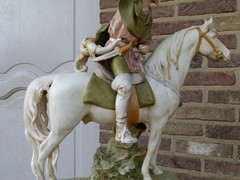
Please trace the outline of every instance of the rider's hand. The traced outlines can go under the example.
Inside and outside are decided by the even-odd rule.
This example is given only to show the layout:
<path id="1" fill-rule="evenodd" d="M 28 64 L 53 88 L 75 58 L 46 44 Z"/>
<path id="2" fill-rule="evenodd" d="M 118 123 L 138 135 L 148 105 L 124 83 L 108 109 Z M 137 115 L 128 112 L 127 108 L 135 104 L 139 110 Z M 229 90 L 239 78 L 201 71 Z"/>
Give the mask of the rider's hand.
<path id="1" fill-rule="evenodd" d="M 144 44 L 140 45 L 139 46 L 139 52 L 144 55 L 145 55 L 150 52 L 150 47 L 147 45 L 142 45 Z"/>
<path id="2" fill-rule="evenodd" d="M 114 49 L 118 44 L 121 40 L 121 38 L 117 38 L 119 39 L 115 39 L 111 44 L 112 48 Z"/>

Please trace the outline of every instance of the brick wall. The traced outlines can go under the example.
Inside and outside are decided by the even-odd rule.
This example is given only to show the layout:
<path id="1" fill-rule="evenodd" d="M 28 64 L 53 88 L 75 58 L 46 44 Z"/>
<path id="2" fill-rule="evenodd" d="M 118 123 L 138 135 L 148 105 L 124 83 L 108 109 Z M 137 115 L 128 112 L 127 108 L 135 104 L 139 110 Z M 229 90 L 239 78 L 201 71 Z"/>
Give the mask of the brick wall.
<path id="1" fill-rule="evenodd" d="M 165 170 L 173 172 L 182 180 L 229 180 L 240 179 L 240 76 L 240 0 L 163 0 L 160 8 L 153 6 L 154 25 L 152 30 L 154 39 L 162 39 L 179 30 L 194 25 L 198 25 L 202 24 L 202 20 L 213 16 L 216 27 L 219 33 L 219 37 L 226 46 L 231 50 L 232 54 L 231 60 L 225 63 L 214 62 L 204 57 L 198 56 L 193 59 L 190 70 L 183 87 L 181 94 L 184 104 L 177 112 L 175 117 L 169 122 L 164 131 L 162 138 L 162 143 L 159 149 L 158 164 Z M 108 23 L 116 10 L 117 0 L 101 0 L 101 23 Z M 104 148 L 111 134 L 111 128 L 101 126 L 100 142 Z M 146 145 L 148 137 L 144 135 L 139 142 L 140 146 Z"/>

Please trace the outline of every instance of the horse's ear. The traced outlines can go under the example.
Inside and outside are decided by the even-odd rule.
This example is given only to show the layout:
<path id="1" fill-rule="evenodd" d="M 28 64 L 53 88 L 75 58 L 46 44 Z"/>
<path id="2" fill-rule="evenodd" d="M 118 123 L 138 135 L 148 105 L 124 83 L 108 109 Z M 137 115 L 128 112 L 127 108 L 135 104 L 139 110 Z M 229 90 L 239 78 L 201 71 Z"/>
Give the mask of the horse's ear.
<path id="1" fill-rule="evenodd" d="M 213 18 L 212 17 L 207 20 L 205 22 L 202 26 L 202 30 L 205 31 L 207 31 L 212 24 L 213 22 Z"/>

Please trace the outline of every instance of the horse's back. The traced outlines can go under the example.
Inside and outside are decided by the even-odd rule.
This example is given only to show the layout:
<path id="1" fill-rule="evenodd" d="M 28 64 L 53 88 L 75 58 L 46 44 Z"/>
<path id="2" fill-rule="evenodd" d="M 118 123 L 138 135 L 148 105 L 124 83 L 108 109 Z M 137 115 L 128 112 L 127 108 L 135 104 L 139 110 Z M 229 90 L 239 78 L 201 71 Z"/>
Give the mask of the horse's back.
<path id="1" fill-rule="evenodd" d="M 70 102 L 76 99 L 82 100 L 82 95 L 85 88 L 91 76 L 91 73 L 87 73 L 83 72 L 84 73 L 69 73 L 57 74 L 54 78 L 49 92 L 49 96 L 50 100 L 54 98 L 54 100 L 59 102 L 60 101 Z M 58 99 L 58 100 L 55 99 L 59 98 Z"/>
<path id="2" fill-rule="evenodd" d="M 82 86 L 86 86 L 86 85 L 88 82 L 91 76 L 91 73 L 81 72 L 79 73 L 65 73 L 59 74 L 54 77 L 54 81 L 53 83 L 59 86 L 60 85 L 64 85 L 66 87 L 72 88 Z"/>

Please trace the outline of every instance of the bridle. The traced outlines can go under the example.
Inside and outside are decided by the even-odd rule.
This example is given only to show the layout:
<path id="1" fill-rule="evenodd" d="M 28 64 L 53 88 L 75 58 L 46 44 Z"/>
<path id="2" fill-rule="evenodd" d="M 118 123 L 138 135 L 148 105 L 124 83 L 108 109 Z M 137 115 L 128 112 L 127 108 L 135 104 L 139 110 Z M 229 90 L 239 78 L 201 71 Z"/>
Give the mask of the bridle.
<path id="1" fill-rule="evenodd" d="M 220 60 L 224 60 L 224 56 L 222 51 L 217 47 L 207 35 L 210 31 L 210 29 L 209 29 L 205 32 L 204 33 L 202 32 L 200 27 L 195 27 L 188 29 L 187 33 L 188 31 L 196 29 L 198 31 L 199 35 L 199 37 L 197 47 L 195 53 L 195 55 L 199 54 L 197 53 L 202 54 L 199 52 L 202 41 L 203 38 L 208 42 L 213 49 L 217 55 L 217 58 Z M 159 82 L 170 89 L 180 98 L 180 93 L 178 88 L 170 81 L 166 80 L 162 80 L 156 76 L 150 71 L 145 71 L 146 75 L 147 75 L 153 79 Z"/>
<path id="2" fill-rule="evenodd" d="M 195 54 L 196 56 L 198 53 L 202 54 L 199 52 L 201 44 L 203 38 L 208 42 L 213 49 L 217 55 L 218 60 L 224 60 L 224 56 L 222 51 L 220 50 L 219 49 L 207 35 L 210 31 L 210 30 L 209 28 L 206 32 L 202 32 L 201 28 L 199 27 L 195 27 L 190 30 L 195 29 L 198 31 L 199 35 L 198 43 L 197 46 Z"/>

